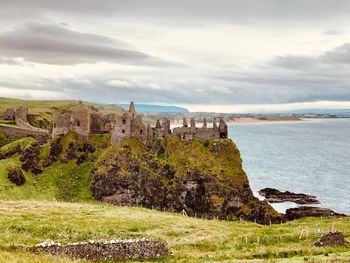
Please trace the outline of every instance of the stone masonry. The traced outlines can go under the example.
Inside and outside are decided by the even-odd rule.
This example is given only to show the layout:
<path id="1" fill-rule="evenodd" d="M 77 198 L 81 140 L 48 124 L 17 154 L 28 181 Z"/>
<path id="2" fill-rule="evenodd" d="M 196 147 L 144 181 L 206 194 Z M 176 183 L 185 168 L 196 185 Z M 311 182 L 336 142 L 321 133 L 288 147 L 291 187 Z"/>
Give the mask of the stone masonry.
<path id="1" fill-rule="evenodd" d="M 157 137 L 177 137 L 183 140 L 202 139 L 225 139 L 228 135 L 227 126 L 223 119 L 219 119 L 219 125 L 214 118 L 212 127 L 208 127 L 206 118 L 204 119 L 202 127 L 196 127 L 195 119 L 191 118 L 189 126 L 186 118 L 184 118 L 182 127 L 178 127 L 171 129 L 170 120 L 166 118 L 162 121 L 157 120 L 155 126 L 145 125 L 141 116 L 137 114 L 134 103 L 130 102 L 129 110 L 121 116 L 114 114 L 103 116 L 99 113 L 85 107 L 80 100 L 75 110 L 69 113 L 54 113 L 52 136 L 67 134 L 70 131 L 77 133 L 80 139 L 85 140 L 89 139 L 90 134 L 103 133 L 111 133 L 111 144 L 119 143 L 128 138 L 133 137 L 141 139 L 143 141 L 148 138 Z M 15 120 L 17 125 L 24 131 L 28 131 L 46 135 L 49 131 L 33 127 L 28 122 L 28 108 L 23 106 L 17 109 L 7 109 L 1 117 L 4 120 Z"/>
<path id="2" fill-rule="evenodd" d="M 220 119 L 218 126 L 216 119 L 214 119 L 212 128 L 208 128 L 206 119 L 203 120 L 203 127 L 197 127 L 194 119 L 190 119 L 190 126 L 188 126 L 187 119 L 183 118 L 183 127 L 177 127 L 171 130 L 170 124 L 170 120 L 166 118 L 161 123 L 158 119 L 154 128 L 148 125 L 146 126 L 143 122 L 141 117 L 136 113 L 134 103 L 130 103 L 129 111 L 118 118 L 115 121 L 112 125 L 111 136 L 111 143 L 113 144 L 121 142 L 127 138 L 134 137 L 144 140 L 153 137 L 177 137 L 184 140 L 201 139 L 224 139 L 228 138 L 228 131 L 227 126 L 223 119 Z"/>

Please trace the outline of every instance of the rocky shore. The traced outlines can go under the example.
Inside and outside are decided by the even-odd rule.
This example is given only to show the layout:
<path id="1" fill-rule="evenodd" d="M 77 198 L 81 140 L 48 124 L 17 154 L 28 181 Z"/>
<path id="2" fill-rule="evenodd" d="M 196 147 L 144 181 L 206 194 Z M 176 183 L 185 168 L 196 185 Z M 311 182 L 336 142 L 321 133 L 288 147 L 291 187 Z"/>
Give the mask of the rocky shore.
<path id="1" fill-rule="evenodd" d="M 287 191 L 283 192 L 276 189 L 270 188 L 264 188 L 259 191 L 259 194 L 264 197 L 266 198 L 264 199 L 270 203 L 293 202 L 299 204 L 318 204 L 320 203 L 316 198 L 315 196 L 301 193 L 295 193 Z"/>
<path id="2" fill-rule="evenodd" d="M 326 208 L 307 206 L 301 206 L 301 207 L 286 209 L 285 219 L 288 221 L 297 219 L 305 217 L 326 217 L 341 216 L 345 216 L 347 215 L 337 213 L 334 211 L 330 209 Z"/>

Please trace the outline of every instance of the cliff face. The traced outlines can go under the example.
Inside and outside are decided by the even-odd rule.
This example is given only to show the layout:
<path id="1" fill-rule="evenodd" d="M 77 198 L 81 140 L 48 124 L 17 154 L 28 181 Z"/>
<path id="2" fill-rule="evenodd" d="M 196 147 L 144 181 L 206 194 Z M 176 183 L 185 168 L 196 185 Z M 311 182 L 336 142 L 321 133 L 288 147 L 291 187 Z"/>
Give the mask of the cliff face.
<path id="1" fill-rule="evenodd" d="M 135 139 L 128 139 L 122 144 L 112 146 L 105 150 L 96 164 L 93 173 L 91 188 L 92 193 L 95 198 L 104 202 L 121 205 L 139 205 L 155 209 L 180 212 L 184 210 L 188 215 L 192 216 L 227 219 L 231 220 L 244 219 L 265 224 L 279 222 L 282 218 L 272 207 L 265 202 L 261 202 L 253 196 L 247 177 L 242 168 L 242 162 L 239 151 L 231 140 L 196 140 L 185 142 L 175 138 L 157 138 L 149 141 L 145 144 Z"/>

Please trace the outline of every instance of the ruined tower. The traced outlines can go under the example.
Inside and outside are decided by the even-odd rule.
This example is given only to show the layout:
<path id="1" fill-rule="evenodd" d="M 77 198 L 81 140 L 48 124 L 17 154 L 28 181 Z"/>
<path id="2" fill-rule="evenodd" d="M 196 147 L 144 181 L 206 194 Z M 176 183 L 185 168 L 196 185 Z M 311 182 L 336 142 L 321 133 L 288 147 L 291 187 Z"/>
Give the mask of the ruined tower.
<path id="1" fill-rule="evenodd" d="M 111 131 L 111 144 L 119 143 L 128 138 L 132 137 L 139 138 L 145 140 L 147 137 L 148 130 L 146 126 L 143 122 L 141 116 L 136 113 L 134 102 L 130 102 L 129 111 L 121 116 L 118 116 L 113 124 L 113 127 Z"/>

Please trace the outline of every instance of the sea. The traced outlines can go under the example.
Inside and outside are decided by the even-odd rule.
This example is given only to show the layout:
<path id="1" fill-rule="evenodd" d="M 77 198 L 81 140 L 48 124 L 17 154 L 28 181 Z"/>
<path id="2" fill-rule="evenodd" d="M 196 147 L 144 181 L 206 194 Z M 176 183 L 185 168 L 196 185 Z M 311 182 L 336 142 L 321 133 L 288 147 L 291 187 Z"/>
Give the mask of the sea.
<path id="1" fill-rule="evenodd" d="M 260 198 L 258 191 L 263 188 L 269 187 L 284 191 L 315 195 L 321 204 L 316 206 L 329 208 L 339 213 L 350 214 L 350 119 L 307 119 L 299 122 L 272 122 L 260 124 L 235 124 L 229 125 L 229 137 L 235 142 L 239 149 L 243 160 L 243 167 L 248 176 L 251 187 L 255 195 Z M 289 208 L 298 206 L 293 203 L 281 203 L 279 204 L 272 204 L 277 211 L 282 212 Z"/>

